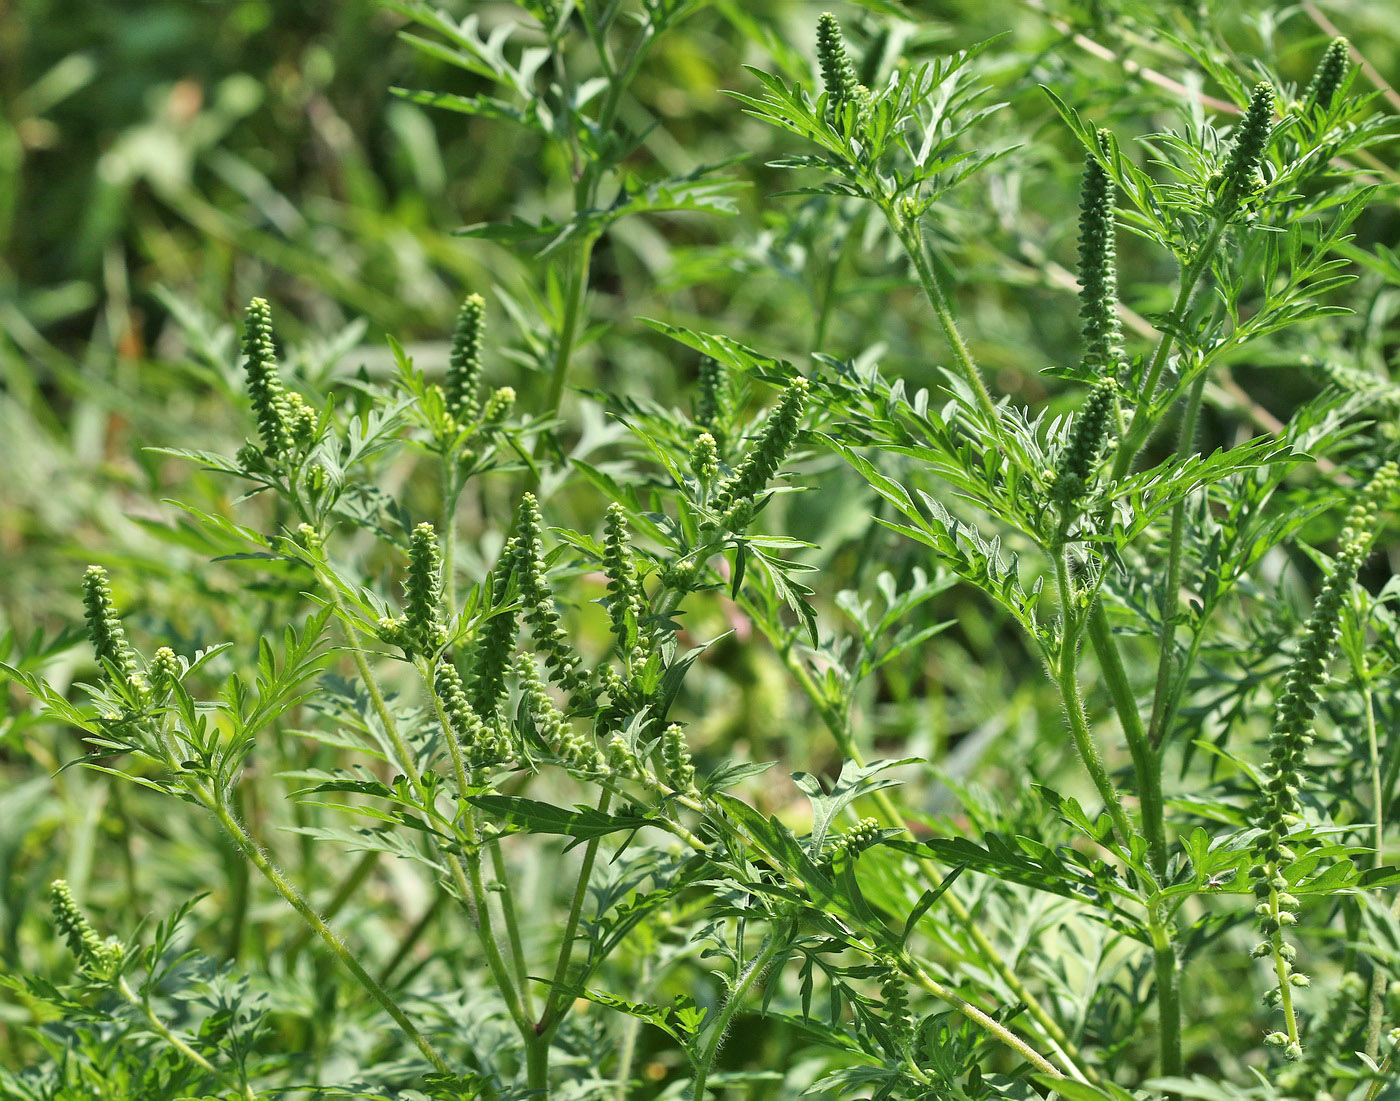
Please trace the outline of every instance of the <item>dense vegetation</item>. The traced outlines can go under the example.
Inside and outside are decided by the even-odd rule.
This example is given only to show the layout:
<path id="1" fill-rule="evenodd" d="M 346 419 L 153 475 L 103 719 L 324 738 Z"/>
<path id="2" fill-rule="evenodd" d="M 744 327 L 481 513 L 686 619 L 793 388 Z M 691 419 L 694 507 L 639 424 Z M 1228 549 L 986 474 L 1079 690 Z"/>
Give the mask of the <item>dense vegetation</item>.
<path id="1" fill-rule="evenodd" d="M 29 1099 L 298 1097 L 1400 1099 L 1400 872 L 1392 868 L 1400 768 L 1400 587 L 1393 580 L 1400 388 L 1390 377 L 1400 297 L 1391 72 L 1400 41 L 1375 8 L 1064 1 L 834 8 L 728 0 L 526 0 L 453 9 L 386 3 L 89 6 L 2 12 L 0 526 L 8 563 L 0 598 L 0 1096 Z"/>

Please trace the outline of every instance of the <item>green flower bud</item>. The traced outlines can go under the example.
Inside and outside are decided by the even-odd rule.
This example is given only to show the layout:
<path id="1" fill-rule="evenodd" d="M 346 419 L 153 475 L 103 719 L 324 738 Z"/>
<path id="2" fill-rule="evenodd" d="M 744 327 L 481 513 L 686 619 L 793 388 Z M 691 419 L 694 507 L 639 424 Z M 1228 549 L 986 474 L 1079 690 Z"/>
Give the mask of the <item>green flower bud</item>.
<path id="1" fill-rule="evenodd" d="M 526 492 L 518 509 L 515 537 L 518 543 L 517 571 L 523 599 L 523 614 L 549 671 L 550 679 L 570 693 L 578 692 L 586 683 L 586 676 L 581 670 L 581 660 L 569 640 L 548 583 L 544 549 L 541 537 L 542 521 L 535 496 Z"/>
<path id="2" fill-rule="evenodd" d="M 1091 155 L 1086 158 L 1081 205 L 1079 250 L 1081 317 L 1086 348 L 1085 363 L 1096 374 L 1114 376 L 1123 357 L 1121 327 L 1118 316 L 1118 297 L 1114 219 L 1114 185 L 1097 158 Z M 1110 147 L 1108 131 L 1100 130 L 1098 136 L 1100 152 L 1106 156 Z"/>
<path id="3" fill-rule="evenodd" d="M 488 400 L 482 414 L 483 427 L 489 430 L 498 428 L 509 416 L 516 399 L 516 392 L 512 387 L 504 386 L 494 391 Z"/>
<path id="4" fill-rule="evenodd" d="M 1094 387 L 1073 421 L 1068 437 L 1059 455 L 1057 476 L 1050 493 L 1059 508 L 1064 528 L 1077 513 L 1077 507 L 1102 457 L 1112 424 L 1112 413 L 1117 387 L 1112 378 L 1106 378 Z"/>
<path id="5" fill-rule="evenodd" d="M 715 481 L 719 473 L 719 454 L 715 437 L 709 432 L 702 432 L 697 437 L 691 453 L 690 462 L 691 469 L 698 481 L 707 486 Z"/>
<path id="6" fill-rule="evenodd" d="M 1273 89 L 1267 82 L 1260 82 L 1254 87 L 1250 103 L 1237 129 L 1235 140 L 1225 164 L 1221 171 L 1216 201 L 1217 209 L 1227 215 L 1233 212 L 1260 187 L 1263 156 L 1271 131 L 1275 101 Z"/>
<path id="7" fill-rule="evenodd" d="M 119 968 L 125 953 L 116 939 L 101 940 L 77 905 L 66 881 L 57 879 L 50 886 L 50 900 L 55 926 L 67 942 L 80 970 L 96 978 L 112 978 Z"/>
<path id="8" fill-rule="evenodd" d="M 441 647 L 446 642 L 446 633 L 442 623 L 441 604 L 442 598 L 441 557 L 435 529 L 431 523 L 423 522 L 416 526 L 410 536 L 409 565 L 404 583 L 405 597 L 404 632 L 411 648 L 428 653 Z"/>
<path id="9" fill-rule="evenodd" d="M 98 661 L 115 668 L 127 679 L 138 674 L 136 654 L 128 643 L 113 600 L 106 571 L 99 566 L 91 565 L 86 570 L 83 580 L 85 615 L 88 625 L 89 638 Z"/>
<path id="10" fill-rule="evenodd" d="M 513 537 L 505 544 L 496 567 L 494 582 L 494 611 L 487 619 L 480 632 L 474 654 L 471 700 L 473 709 L 487 725 L 496 723 L 501 699 L 505 692 L 506 673 L 510 666 L 518 629 L 515 607 L 508 604 L 511 580 L 519 554 L 519 541 Z"/>
<path id="11" fill-rule="evenodd" d="M 481 352 L 485 328 L 485 302 L 479 294 L 472 294 L 466 298 L 460 310 L 452 336 L 449 364 L 446 376 L 445 399 L 447 411 L 457 425 L 466 425 L 475 419 L 480 408 L 477 392 L 482 372 Z"/>
<path id="12" fill-rule="evenodd" d="M 717 436 L 720 430 L 720 424 L 726 413 L 728 402 L 727 386 L 728 376 L 724 368 L 712 357 L 704 357 L 700 363 L 698 375 L 699 393 L 695 409 L 695 422 Z"/>
<path id="13" fill-rule="evenodd" d="M 819 17 L 817 28 L 817 52 L 830 111 L 834 114 L 857 94 L 858 80 L 853 66 L 847 54 L 839 22 L 832 13 L 826 12 Z"/>
<path id="14" fill-rule="evenodd" d="M 271 314 L 269 305 L 264 299 L 254 298 L 247 307 L 243 350 L 245 358 L 246 385 L 266 452 L 270 455 L 281 455 L 289 449 L 291 439 L 287 422 L 288 406 L 278 373 L 271 331 Z"/>
<path id="15" fill-rule="evenodd" d="M 625 509 L 615 501 L 608 509 L 605 523 L 604 566 L 609 596 L 608 611 L 620 652 L 629 656 L 639 643 L 639 626 L 645 614 L 645 601 L 628 538 Z"/>
<path id="16" fill-rule="evenodd" d="M 677 724 L 669 724 L 663 733 L 661 743 L 662 780 L 673 790 L 684 794 L 695 791 L 696 773 L 682 727 Z"/>
<path id="17" fill-rule="evenodd" d="M 1316 105 L 1324 109 L 1328 108 L 1346 73 L 1350 62 L 1349 44 L 1344 37 L 1335 37 L 1328 45 L 1302 97 L 1302 105 L 1307 106 Z"/>
<path id="18" fill-rule="evenodd" d="M 755 496 L 763 491 L 795 443 L 810 386 L 806 379 L 799 376 L 794 378 L 766 422 L 758 439 L 750 448 L 733 473 L 716 487 L 712 505 L 716 511 L 724 514 L 724 524 L 729 531 L 740 530 L 748 523 Z"/>

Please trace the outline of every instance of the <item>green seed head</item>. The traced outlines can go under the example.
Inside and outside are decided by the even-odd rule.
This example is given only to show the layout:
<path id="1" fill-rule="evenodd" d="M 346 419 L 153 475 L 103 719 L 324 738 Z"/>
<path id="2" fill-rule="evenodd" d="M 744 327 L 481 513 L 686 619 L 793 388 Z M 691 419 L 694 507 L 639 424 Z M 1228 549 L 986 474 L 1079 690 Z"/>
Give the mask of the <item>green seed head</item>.
<path id="1" fill-rule="evenodd" d="M 533 494 L 527 492 L 522 498 L 517 517 L 515 536 L 518 546 L 517 573 L 522 593 L 524 617 L 549 670 L 550 679 L 571 693 L 579 691 L 586 682 L 586 675 L 581 671 L 582 663 L 565 630 L 548 582 L 544 548 L 541 536 L 542 522 L 537 500 Z"/>
<path id="2" fill-rule="evenodd" d="M 1230 214 L 1259 189 L 1262 183 L 1261 170 L 1264 152 L 1270 135 L 1276 101 L 1272 87 L 1266 82 L 1260 82 L 1254 87 L 1250 103 L 1237 129 L 1234 143 L 1221 173 L 1217 198 L 1217 207 L 1222 214 Z"/>
<path id="3" fill-rule="evenodd" d="M 477 392 L 482 372 L 481 352 L 485 328 L 485 302 L 479 294 L 472 294 L 466 298 L 459 312 L 452 337 L 445 391 L 447 411 L 457 425 L 464 425 L 475 419 L 480 408 Z"/>
<path id="4" fill-rule="evenodd" d="M 1302 97 L 1302 105 L 1307 106 L 1316 105 L 1324 109 L 1329 107 L 1348 69 L 1350 58 L 1349 44 L 1344 37 L 1336 37 L 1328 45 Z"/>
<path id="5" fill-rule="evenodd" d="M 776 408 L 766 422 L 762 432 L 733 473 L 716 488 L 712 508 L 725 514 L 725 526 L 730 530 L 739 530 L 746 524 L 755 496 L 763 491 L 795 443 L 810 387 L 806 379 L 799 376 L 792 380 Z"/>
<path id="6" fill-rule="evenodd" d="M 855 96 L 858 83 L 854 68 L 847 54 L 839 22 L 832 13 L 826 12 L 819 17 L 817 28 L 817 53 L 822 72 L 823 83 L 831 110 L 836 111 Z"/>
<path id="7" fill-rule="evenodd" d="M 1097 158 L 1092 155 L 1087 156 L 1082 190 L 1079 243 L 1081 316 L 1086 349 L 1085 362 L 1096 374 L 1114 375 L 1122 356 L 1121 344 L 1122 336 L 1117 310 L 1118 302 L 1114 224 L 1114 185 Z M 1108 150 L 1108 132 L 1101 130 L 1098 134 L 1101 152 Z"/>
<path id="8" fill-rule="evenodd" d="M 50 886 L 50 900 L 55 926 L 64 937 L 81 970 L 96 978 L 110 978 L 120 966 L 124 953 L 116 939 L 101 940 L 77 905 L 66 881 L 57 879 Z"/>
<path id="9" fill-rule="evenodd" d="M 1117 389 L 1115 382 L 1110 377 L 1094 387 L 1075 418 L 1059 458 L 1056 479 L 1050 492 L 1061 511 L 1062 517 L 1069 517 L 1077 506 L 1094 474 L 1107 444 L 1112 420 L 1113 405 Z"/>
<path id="10" fill-rule="evenodd" d="M 628 655 L 639 643 L 639 626 L 645 614 L 644 598 L 628 538 L 625 509 L 619 504 L 614 503 L 608 507 L 605 523 L 604 554 L 604 568 L 609 596 L 608 611 L 620 652 Z"/>
<path id="11" fill-rule="evenodd" d="M 500 702 L 505 692 L 506 675 L 511 664 L 518 628 L 515 608 L 507 604 L 519 550 L 519 541 L 512 537 L 505 545 L 496 566 L 494 581 L 494 601 L 496 608 L 480 630 L 474 654 L 471 699 L 473 709 L 486 725 L 494 725 L 497 720 Z"/>
<path id="12" fill-rule="evenodd" d="M 432 651 L 443 645 L 445 638 L 441 612 L 442 590 L 442 563 L 435 528 L 431 523 L 423 522 L 415 527 L 410 537 L 409 565 L 404 584 L 405 596 L 404 631 L 411 645 L 420 651 Z"/>
<path id="13" fill-rule="evenodd" d="M 669 724 L 663 733 L 661 741 L 661 752 L 662 778 L 673 790 L 683 793 L 694 791 L 696 773 L 685 737 L 684 730 L 679 724 Z"/>
<path id="14" fill-rule="evenodd" d="M 271 327 L 271 310 L 265 299 L 253 298 L 247 309 L 245 319 L 245 335 L 243 347 L 247 388 L 266 453 L 279 456 L 288 450 L 291 440 L 288 424 L 288 405 L 277 370 Z"/>
<path id="15" fill-rule="evenodd" d="M 488 429 L 498 428 L 508 417 L 516 400 L 516 392 L 512 387 L 504 386 L 494 391 L 488 400 L 482 414 L 482 422 L 484 427 Z"/>
<path id="16" fill-rule="evenodd" d="M 83 580 L 85 615 L 88 626 L 89 637 L 97 660 L 118 669 L 127 680 L 138 674 L 136 654 L 128 643 L 113 600 L 106 571 L 97 565 L 87 567 Z"/>

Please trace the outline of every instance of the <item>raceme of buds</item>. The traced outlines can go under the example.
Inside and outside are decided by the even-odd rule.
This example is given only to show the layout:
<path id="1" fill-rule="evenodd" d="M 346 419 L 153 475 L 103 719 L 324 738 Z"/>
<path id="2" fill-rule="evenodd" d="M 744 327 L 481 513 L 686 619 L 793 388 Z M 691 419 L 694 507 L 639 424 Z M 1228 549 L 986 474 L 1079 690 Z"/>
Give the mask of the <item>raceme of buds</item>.
<path id="1" fill-rule="evenodd" d="M 494 578 L 494 611 L 481 629 L 474 655 L 471 700 L 472 707 L 481 720 L 489 725 L 496 722 L 501 699 L 505 692 L 506 674 L 510 666 L 518 628 L 515 608 L 507 604 L 512 576 L 516 567 L 519 547 L 518 539 L 508 540 L 499 557 Z"/>
<path id="2" fill-rule="evenodd" d="M 246 384 L 266 453 L 270 455 L 280 455 L 289 449 L 291 438 L 287 422 L 289 410 L 287 399 L 278 374 L 271 330 L 271 314 L 269 304 L 262 298 L 253 298 L 247 308 L 243 349 L 245 360 Z"/>
<path id="3" fill-rule="evenodd" d="M 485 302 L 479 294 L 472 294 L 466 298 L 460 310 L 452 336 L 449 363 L 446 378 L 445 396 L 447 411 L 457 425 L 462 426 L 474 420 L 480 408 L 477 392 L 482 371 L 481 351 L 485 327 Z"/>
<path id="4" fill-rule="evenodd" d="M 166 688 L 178 681 L 181 672 L 179 661 L 174 651 L 169 646 L 161 646 L 154 653 L 150 666 L 151 675 L 157 687 Z"/>
<path id="5" fill-rule="evenodd" d="M 466 752 L 467 763 L 474 768 L 481 769 L 508 762 L 511 756 L 496 729 L 485 725 L 470 705 L 461 676 L 453 663 L 444 657 L 438 667 L 434 680 L 435 690 L 440 698 L 451 729 L 450 735 L 455 737 Z"/>
<path id="6" fill-rule="evenodd" d="M 424 521 L 415 527 L 410 538 L 409 565 L 404 583 L 405 595 L 405 609 L 402 626 L 409 648 L 428 653 L 439 648 L 446 642 L 446 633 L 442 623 L 442 563 L 435 527 Z"/>
<path id="7" fill-rule="evenodd" d="M 710 356 L 701 360 L 698 373 L 699 395 L 695 409 L 695 422 L 713 433 L 718 433 L 727 403 L 725 391 L 728 379 L 724 368 Z"/>
<path id="8" fill-rule="evenodd" d="M 892 962 L 886 961 L 881 983 L 881 997 L 884 1004 L 884 1016 L 896 1049 L 895 1055 L 901 1058 L 913 1035 L 913 1022 L 911 1018 L 906 981 Z"/>
<path id="9" fill-rule="evenodd" d="M 1304 105 L 1316 105 L 1324 109 L 1328 107 L 1346 74 L 1350 59 L 1349 43 L 1342 37 L 1335 37 L 1328 45 L 1301 100 Z"/>
<path id="10" fill-rule="evenodd" d="M 489 429 L 497 427 L 508 417 L 516 399 L 516 391 L 511 386 L 503 386 L 494 391 L 488 400 L 482 414 L 483 426 Z"/>
<path id="11" fill-rule="evenodd" d="M 732 474 L 717 486 L 712 506 L 724 514 L 726 527 L 731 531 L 744 527 L 750 516 L 755 496 L 762 492 L 794 445 L 809 391 L 809 384 L 805 378 L 798 376 L 792 380 L 774 411 L 770 414 L 758 439 L 751 447 Z"/>
<path id="12" fill-rule="evenodd" d="M 580 671 L 581 661 L 561 623 L 561 619 L 548 583 L 543 544 L 541 537 L 542 522 L 535 496 L 526 492 L 519 507 L 515 537 L 518 543 L 517 573 L 523 599 L 523 612 L 537 646 L 544 656 L 550 679 L 571 693 L 581 689 L 587 676 Z"/>
<path id="13" fill-rule="evenodd" d="M 718 476 L 719 470 L 719 457 L 717 443 L 714 436 L 706 430 L 698 435 L 692 449 L 690 459 L 690 467 L 697 480 L 706 485 L 713 483 Z"/>
<path id="14" fill-rule="evenodd" d="M 543 742 L 558 756 L 567 770 L 584 775 L 600 775 L 608 771 L 605 757 L 594 742 L 581 736 L 551 699 L 533 658 L 526 655 L 520 655 L 516 667 L 522 690 L 537 733 Z"/>
<path id="15" fill-rule="evenodd" d="M 695 790 L 695 781 L 696 773 L 685 737 L 684 730 L 679 724 L 669 724 L 664 731 L 661 740 L 661 762 L 663 773 L 662 780 L 675 791 L 685 793 Z"/>
<path id="16" fill-rule="evenodd" d="M 1063 515 L 1068 515 L 1083 495 L 1103 454 L 1113 420 L 1112 411 L 1117 387 L 1112 379 L 1105 379 L 1094 387 L 1076 416 L 1059 457 L 1057 474 L 1051 492 Z"/>
<path id="17" fill-rule="evenodd" d="M 817 52 L 829 106 L 833 113 L 857 95 L 858 81 L 854 68 L 847 53 L 839 22 L 832 13 L 826 12 L 819 17 L 817 25 Z"/>
<path id="18" fill-rule="evenodd" d="M 1219 178 L 1216 206 L 1221 215 L 1229 215 L 1262 186 L 1261 167 L 1264 153 L 1270 134 L 1275 106 L 1275 97 L 1272 87 L 1266 82 L 1259 82 L 1253 89 L 1251 101 L 1237 129 L 1235 140 Z"/>
<path id="19" fill-rule="evenodd" d="M 1330 660 L 1334 655 L 1340 633 L 1343 608 L 1374 535 L 1380 510 L 1395 489 L 1400 473 L 1394 462 L 1382 465 L 1349 513 L 1340 537 L 1340 549 L 1307 622 L 1302 642 L 1286 677 L 1284 689 L 1278 703 L 1270 743 L 1269 777 L 1256 805 L 1255 820 L 1261 832 L 1255 842 L 1254 861 L 1250 869 L 1260 927 L 1268 940 L 1260 947 L 1273 956 L 1280 979 L 1294 986 L 1306 985 L 1308 979 L 1293 968 L 1294 951 L 1282 941 L 1283 929 L 1296 923 L 1298 900 L 1288 893 L 1288 883 L 1281 870 L 1294 860 L 1294 850 L 1286 843 L 1299 808 L 1298 798 L 1307 749 L 1312 743 L 1312 725 Z M 1302 1049 L 1294 1037 L 1296 1028 L 1290 1020 L 1290 1035 L 1284 1053 L 1292 1060 L 1301 1057 Z"/>
<path id="20" fill-rule="evenodd" d="M 609 596 L 608 610 L 620 651 L 628 655 L 638 645 L 639 625 L 645 613 L 645 602 L 628 538 L 625 511 L 616 501 L 608 508 L 605 523 L 604 556 L 604 568 Z"/>
<path id="21" fill-rule="evenodd" d="M 1363 998 L 1366 988 L 1360 976 L 1349 971 L 1340 979 L 1323 1013 L 1311 1022 L 1308 1029 L 1309 1041 L 1304 1058 L 1279 1076 L 1276 1083 L 1294 1097 L 1312 1099 L 1319 1097 L 1331 1077 L 1331 1061 L 1345 1050 L 1348 1020 Z"/>
<path id="22" fill-rule="evenodd" d="M 85 616 L 93 649 L 98 660 L 117 669 L 128 680 L 139 675 L 136 654 L 128 643 L 113 600 L 106 571 L 99 566 L 90 565 L 85 572 L 83 581 Z"/>
<path id="23" fill-rule="evenodd" d="M 1113 376 L 1122 357 L 1122 337 L 1119 319 L 1114 220 L 1114 184 L 1096 157 L 1090 154 L 1086 160 L 1081 199 L 1079 254 L 1079 271 L 1082 329 L 1086 346 L 1085 363 L 1094 373 Z M 1107 131 L 1100 130 L 1097 134 L 1100 152 L 1106 155 L 1109 147 Z"/>
<path id="24" fill-rule="evenodd" d="M 830 856 L 832 862 L 842 856 L 855 857 L 880 839 L 880 827 L 878 821 L 872 818 L 863 818 L 833 841 Z"/>
<path id="25" fill-rule="evenodd" d="M 60 879 L 50 885 L 50 900 L 55 926 L 64 937 L 81 970 L 97 978 L 111 978 L 119 968 L 124 954 L 122 946 L 115 938 L 101 939 L 78 907 L 67 882 Z"/>

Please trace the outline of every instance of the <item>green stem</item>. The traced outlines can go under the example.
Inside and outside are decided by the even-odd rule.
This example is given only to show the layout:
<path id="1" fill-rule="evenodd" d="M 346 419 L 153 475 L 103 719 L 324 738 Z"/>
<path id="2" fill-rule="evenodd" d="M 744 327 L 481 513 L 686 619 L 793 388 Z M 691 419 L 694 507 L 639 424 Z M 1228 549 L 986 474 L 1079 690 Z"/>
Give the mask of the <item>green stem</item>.
<path id="1" fill-rule="evenodd" d="M 1058 1079 L 1064 1079 L 1065 1075 L 1032 1049 L 1022 1040 L 984 1012 L 932 978 L 912 959 L 901 959 L 901 969 L 925 990 L 954 1008 L 987 1031 L 1043 1074 Z"/>
<path id="2" fill-rule="evenodd" d="M 1128 676 L 1101 602 L 1096 601 L 1088 617 L 1088 634 L 1100 664 L 1113 705 L 1120 720 L 1134 765 L 1141 811 L 1143 832 L 1148 842 L 1150 863 L 1160 883 L 1166 880 L 1168 853 L 1165 832 L 1165 810 L 1161 784 L 1161 761 L 1158 753 L 1149 742 Z"/>
<path id="3" fill-rule="evenodd" d="M 124 976 L 119 976 L 116 985 L 118 992 L 131 1005 L 140 1010 L 154 1032 L 189 1061 L 215 1077 L 227 1082 L 229 1077 L 214 1066 L 203 1056 L 184 1041 L 159 1018 L 147 999 L 138 996 L 131 988 Z M 256 1095 L 245 1080 L 237 1087 L 239 1092 L 250 1101 L 254 1101 Z"/>
<path id="4" fill-rule="evenodd" d="M 1000 435 L 1000 417 L 978 368 L 958 328 L 946 293 L 924 250 L 922 235 L 916 225 L 912 225 L 900 216 L 890 203 L 881 203 L 882 210 L 913 264 L 925 294 L 933 308 L 953 356 L 960 375 L 972 391 L 978 407 L 990 426 Z"/>
<path id="5" fill-rule="evenodd" d="M 201 791 L 199 795 L 226 833 L 251 864 L 260 871 L 278 893 L 306 922 L 342 964 L 391 1017 L 435 1069 L 441 1074 L 452 1074 L 451 1069 L 385 988 L 366 970 L 296 889 L 268 859 L 259 847 L 233 817 L 222 802 Z"/>
<path id="6" fill-rule="evenodd" d="M 1375 817 L 1374 830 L 1374 866 L 1381 867 L 1383 860 L 1384 801 L 1377 731 L 1374 712 L 1374 702 L 1367 664 L 1362 654 L 1357 671 L 1363 697 L 1371 775 L 1371 792 Z M 1385 975 L 1379 967 L 1374 967 L 1369 1000 L 1365 1051 L 1372 1060 L 1378 1059 L 1379 1054 L 1386 986 Z M 1396 899 L 1392 914 L 1400 907 L 1400 898 Z"/>
<path id="7" fill-rule="evenodd" d="M 443 575 L 443 597 L 449 620 L 457 615 L 456 592 L 455 538 L 457 505 L 462 489 L 454 474 L 454 459 L 444 452 L 441 465 L 441 480 L 442 512 L 440 524 L 442 541 Z"/>
<path id="8" fill-rule="evenodd" d="M 1181 570 L 1185 531 L 1186 503 L 1184 498 L 1173 505 L 1167 570 L 1162 597 L 1161 614 L 1162 621 L 1158 668 L 1148 735 L 1150 743 L 1154 748 L 1161 745 L 1170 716 L 1167 705 L 1170 697 L 1178 611 L 1180 602 Z M 1181 428 L 1178 445 L 1178 457 L 1184 459 L 1190 452 L 1194 444 L 1206 377 L 1203 371 L 1193 384 Z"/>
<path id="9" fill-rule="evenodd" d="M 623 1025 L 623 1033 L 619 1049 L 618 1071 L 616 1076 L 618 1085 L 614 1101 L 627 1101 L 629 1086 L 636 1049 L 636 1044 L 640 1031 L 642 1020 L 637 1016 L 628 1016 Z M 644 997 L 650 983 L 652 960 L 651 955 L 647 954 L 642 958 L 641 971 L 637 983 L 638 997 Z"/>
<path id="10" fill-rule="evenodd" d="M 583 907 L 601 839 L 595 836 L 586 844 L 565 927 L 563 940 L 554 970 L 550 989 L 543 1012 L 536 1027 L 536 1032 L 547 1040 L 563 1019 L 570 1001 L 564 992 L 563 985 L 566 980 Z M 608 811 L 613 793 L 605 788 L 599 798 L 597 808 L 600 813 Z M 544 1085 L 531 1081 L 532 1087 Z"/>
<path id="11" fill-rule="evenodd" d="M 1069 721 L 1072 739 L 1088 773 L 1104 804 L 1125 852 L 1131 852 L 1131 839 L 1134 833 L 1119 796 L 1090 732 L 1077 677 L 1078 628 L 1073 606 L 1074 601 L 1065 554 L 1062 549 L 1055 557 L 1057 581 L 1062 606 L 1063 636 L 1055 675 Z"/>
<path id="12" fill-rule="evenodd" d="M 710 1034 L 704 1049 L 696 1063 L 696 1072 L 691 1094 L 692 1101 L 702 1101 L 706 1091 L 706 1082 L 731 1020 L 756 982 L 760 980 L 773 960 L 788 942 L 787 930 L 782 937 L 776 929 L 769 933 L 762 944 L 758 953 L 737 978 L 724 1005 L 708 1030 Z"/>
<path id="13" fill-rule="evenodd" d="M 1225 228 L 1225 219 L 1216 217 L 1206 238 L 1193 260 L 1184 270 L 1177 297 L 1168 316 L 1169 327 L 1160 337 L 1122 443 L 1118 450 L 1110 479 L 1116 481 L 1125 476 L 1156 426 L 1148 421 L 1154 411 L 1154 400 L 1157 388 L 1176 340 L 1176 327 L 1184 324 L 1186 314 L 1201 278 L 1208 271 Z"/>
<path id="14" fill-rule="evenodd" d="M 1156 991 L 1159 1011 L 1159 1056 L 1162 1076 L 1179 1076 L 1182 1072 L 1182 1043 L 1179 958 L 1171 938 L 1170 925 L 1160 919 L 1157 907 L 1154 903 L 1149 908 L 1149 922 L 1153 948 Z"/>
<path id="15" fill-rule="evenodd" d="M 501 849 L 501 841 L 497 839 L 489 844 L 493 874 L 500 898 L 503 922 L 505 926 L 517 983 L 521 992 L 523 1008 L 527 1016 L 533 1018 L 534 1014 L 533 1004 L 518 916 L 514 901 L 514 895 Z"/>

